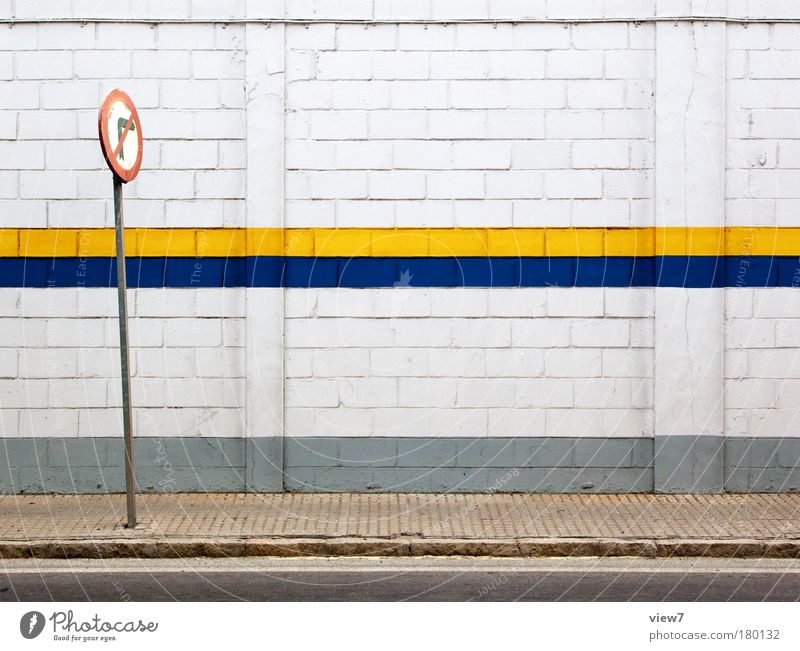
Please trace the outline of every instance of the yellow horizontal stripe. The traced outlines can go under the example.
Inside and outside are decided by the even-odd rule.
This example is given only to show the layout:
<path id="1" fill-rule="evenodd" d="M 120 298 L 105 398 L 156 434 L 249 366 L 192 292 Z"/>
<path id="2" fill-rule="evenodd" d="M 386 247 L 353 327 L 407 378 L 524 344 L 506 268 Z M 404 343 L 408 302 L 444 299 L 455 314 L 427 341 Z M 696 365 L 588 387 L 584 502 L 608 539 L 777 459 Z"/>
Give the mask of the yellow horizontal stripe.
<path id="1" fill-rule="evenodd" d="M 246 229 L 232 228 L 134 228 L 126 230 L 126 254 L 130 256 L 218 257 L 259 256 L 353 256 L 376 257 L 409 256 L 545 256 L 565 257 L 580 256 L 725 255 L 800 256 L 800 228 L 746 227 L 632 228 L 539 228 L 393 228 L 379 229 L 357 228 Z M 0 228 L 0 257 L 98 257 L 115 255 L 114 229 L 26 229 Z"/>

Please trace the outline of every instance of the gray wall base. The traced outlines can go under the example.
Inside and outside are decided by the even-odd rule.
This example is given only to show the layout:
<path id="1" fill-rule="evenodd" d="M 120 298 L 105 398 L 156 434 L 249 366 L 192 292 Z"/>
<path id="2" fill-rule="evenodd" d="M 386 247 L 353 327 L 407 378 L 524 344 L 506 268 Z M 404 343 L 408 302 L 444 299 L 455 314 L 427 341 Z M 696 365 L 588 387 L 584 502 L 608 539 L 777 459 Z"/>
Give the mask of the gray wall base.
<path id="1" fill-rule="evenodd" d="M 552 493 L 651 492 L 653 483 L 652 466 L 652 439 L 547 438 L 419 438 L 374 437 L 370 438 L 309 437 L 305 438 L 287 438 L 285 442 L 285 485 L 288 490 L 307 492 L 526 492 Z"/>
<path id="2" fill-rule="evenodd" d="M 725 491 L 730 492 L 800 492 L 800 438 L 788 438 L 770 437 L 746 438 L 732 437 L 726 439 L 725 454 L 726 467 L 725 478 Z"/>
<path id="3" fill-rule="evenodd" d="M 283 438 L 200 437 L 158 438 L 143 437 L 135 439 L 135 459 L 140 492 L 278 492 L 284 490 L 304 492 L 535 492 L 550 493 L 721 492 L 787 492 L 800 490 L 800 439 L 768 438 L 674 437 L 653 439 L 581 438 L 359 438 L 337 437 Z M 124 491 L 122 438 L 63 438 L 17 439 L 0 439 L 0 493 L 102 493 Z"/>
<path id="4" fill-rule="evenodd" d="M 654 493 L 718 493 L 724 491 L 724 436 L 656 436 L 655 440 L 654 479 Z"/>
<path id="5" fill-rule="evenodd" d="M 258 437 L 256 438 L 247 438 L 244 445 L 246 460 L 245 466 L 246 492 L 284 492 L 283 455 L 284 441 L 282 437 Z"/>
<path id="6" fill-rule="evenodd" d="M 97 493 L 125 491 L 123 438 L 94 437 L 80 438 L 0 439 L 0 493 Z M 216 492 L 245 490 L 245 447 L 243 438 L 209 437 L 171 437 L 159 438 L 142 437 L 134 439 L 134 459 L 139 492 L 174 492 L 187 491 Z"/>

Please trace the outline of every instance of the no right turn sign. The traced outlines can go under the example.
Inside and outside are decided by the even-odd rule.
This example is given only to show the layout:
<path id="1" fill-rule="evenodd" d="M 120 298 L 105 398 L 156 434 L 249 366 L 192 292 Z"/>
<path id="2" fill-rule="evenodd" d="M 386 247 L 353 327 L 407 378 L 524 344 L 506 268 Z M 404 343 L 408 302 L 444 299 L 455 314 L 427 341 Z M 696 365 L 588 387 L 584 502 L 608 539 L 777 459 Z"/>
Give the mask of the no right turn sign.
<path id="1" fill-rule="evenodd" d="M 107 94 L 101 106 L 98 121 L 99 135 L 103 154 L 110 168 L 121 181 L 127 183 L 135 178 L 141 165 L 143 137 L 139 115 L 130 97 L 124 92 L 115 88 Z"/>

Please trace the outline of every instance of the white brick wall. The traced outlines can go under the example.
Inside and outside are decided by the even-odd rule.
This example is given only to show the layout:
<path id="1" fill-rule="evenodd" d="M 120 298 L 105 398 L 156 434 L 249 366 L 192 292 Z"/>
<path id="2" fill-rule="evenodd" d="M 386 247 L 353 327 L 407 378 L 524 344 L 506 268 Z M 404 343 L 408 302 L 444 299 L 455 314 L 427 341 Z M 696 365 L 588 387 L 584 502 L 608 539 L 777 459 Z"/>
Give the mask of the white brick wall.
<path id="1" fill-rule="evenodd" d="M 765 24 L 728 27 L 728 134 L 726 170 L 726 220 L 730 225 L 797 226 L 800 222 L 797 211 L 800 206 L 800 163 L 796 155 L 800 142 L 796 115 L 800 105 L 800 71 L 796 64 L 800 49 L 800 30 L 794 24 Z M 794 287 L 775 289 L 749 289 L 735 287 L 726 291 L 725 358 L 725 430 L 728 435 L 757 436 L 796 436 L 798 423 L 793 401 L 800 376 L 797 317 L 800 306 Z M 748 268 L 740 267 L 745 278 Z"/>
<path id="2" fill-rule="evenodd" d="M 797 318 L 800 301 L 794 287 L 774 289 L 755 289 L 733 288 L 726 290 L 725 428 L 729 435 L 784 437 L 797 435 L 797 391 L 800 386 L 800 351 L 798 344 L 800 325 Z"/>
<path id="3" fill-rule="evenodd" d="M 344 289 L 288 290 L 286 304 L 286 434 L 297 436 L 341 435 L 344 426 L 350 435 L 463 436 L 576 436 L 585 435 L 648 436 L 652 419 L 652 289 L 577 289 L 567 293 L 557 289 L 391 289 Z"/>
<path id="4" fill-rule="evenodd" d="M 0 294 L 4 307 L 0 322 L 0 403 L 7 429 L 4 436 L 121 436 L 119 362 L 115 289 L 1 289 Z M 130 289 L 131 374 L 136 433 L 145 436 L 195 435 L 234 436 L 243 434 L 242 416 L 245 372 L 244 325 L 244 289 L 191 289 Z"/>
<path id="5" fill-rule="evenodd" d="M 287 208 L 287 226 L 361 226 L 365 217 L 380 226 L 470 225 L 515 226 L 543 223 L 533 215 L 546 215 L 551 224 L 642 226 L 652 223 L 653 46 L 640 32 L 652 31 L 653 25 L 605 25 L 450 25 L 426 29 L 418 25 L 340 25 L 290 26 L 287 30 Z M 380 200 L 380 214 L 371 206 Z"/>
<path id="6" fill-rule="evenodd" d="M 23 24 L 0 27 L 0 213 L 3 227 L 111 226 L 110 180 L 96 142 L 96 109 L 103 94 L 113 86 L 125 87 L 140 108 L 146 141 L 142 173 L 127 189 L 126 217 L 129 226 L 548 226 L 633 226 L 654 225 L 656 30 L 652 23 L 288 25 L 284 43 L 267 28 L 231 24 L 159 25 L 157 18 L 260 17 L 398 19 L 639 17 L 654 15 L 656 0 L 301 0 L 218 3 L 195 0 L 178 3 L 14 0 L 15 17 L 129 17 L 155 20 L 153 24 Z M 289 290 L 285 296 L 285 431 L 290 434 L 642 436 L 653 433 L 654 290 L 479 290 Z M 2 290 L 0 294 L 0 414 L 4 436 L 119 434 L 115 294 L 106 290 Z M 245 290 L 133 290 L 131 327 L 137 430 L 142 435 L 242 435 L 248 363 Z M 726 33 L 726 225 L 797 225 L 800 202 L 800 66 L 800 30 L 796 24 L 728 24 Z M 799 381 L 795 290 L 726 290 L 725 431 L 729 434 L 794 435 L 793 404 Z M 254 132 L 262 119 L 285 137 L 283 152 L 272 146 L 267 184 L 254 189 Z M 795 7 L 778 0 L 729 0 L 730 14 L 797 18 Z M 254 83 L 253 58 L 279 43 L 281 64 L 267 66 L 270 88 Z M 244 203 L 267 196 L 279 205 L 264 221 Z M 714 3 L 681 3 L 674 12 L 715 13 Z M 284 99 L 286 105 L 262 117 L 263 97 Z M 282 128 L 273 121 L 283 111 Z"/>
<path id="7" fill-rule="evenodd" d="M 105 91 L 122 86 L 136 102 L 142 119 L 145 142 L 142 169 L 136 183 L 126 188 L 126 219 L 129 226 L 243 226 L 237 206 L 244 200 L 244 72 L 243 27 L 234 25 L 192 25 L 86 24 L 0 26 L 0 83 L 3 87 L 3 108 L 0 114 L 0 157 L 15 171 L 0 179 L 2 199 L 18 199 L 14 211 L 3 211 L 3 226 L 64 227 L 112 225 L 111 187 L 97 141 L 96 112 Z M 182 213 L 186 200 L 195 200 L 189 222 Z M 17 13 L 27 10 L 18 4 Z"/>
<path id="8" fill-rule="evenodd" d="M 795 24 L 761 24 L 746 26 L 730 26 L 728 32 L 728 131 L 726 200 L 729 224 L 736 225 L 795 226 L 800 224 L 797 208 L 800 204 L 800 162 L 796 154 L 800 145 L 797 112 L 800 107 L 800 68 L 797 63 L 800 52 L 800 31 Z"/>

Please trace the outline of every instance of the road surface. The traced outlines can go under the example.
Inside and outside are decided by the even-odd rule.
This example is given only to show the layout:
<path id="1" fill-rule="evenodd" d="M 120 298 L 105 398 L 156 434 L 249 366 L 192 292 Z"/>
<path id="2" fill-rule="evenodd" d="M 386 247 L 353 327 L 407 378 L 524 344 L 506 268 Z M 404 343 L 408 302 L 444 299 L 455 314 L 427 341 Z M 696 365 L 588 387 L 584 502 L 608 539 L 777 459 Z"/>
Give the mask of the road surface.
<path id="1" fill-rule="evenodd" d="M 82 560 L 78 561 L 12 560 L 0 561 L 0 601 L 231 601 L 591 601 L 800 601 L 800 561 L 689 559 L 659 560 L 637 559 L 462 559 L 440 558 L 398 559 L 287 559 L 243 558 L 237 559 L 121 560 Z"/>

